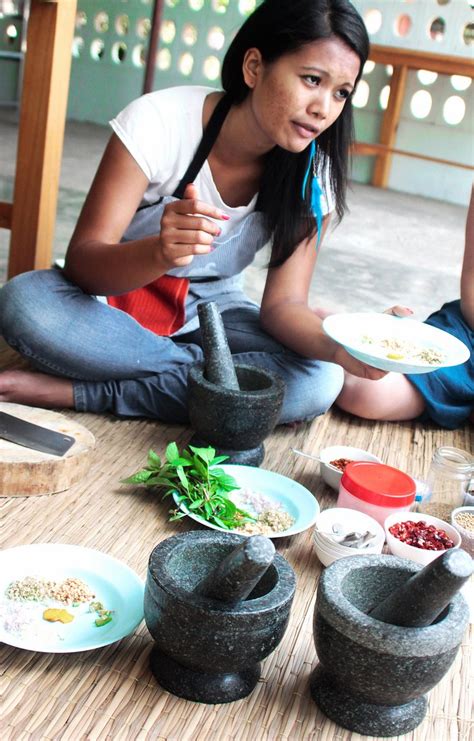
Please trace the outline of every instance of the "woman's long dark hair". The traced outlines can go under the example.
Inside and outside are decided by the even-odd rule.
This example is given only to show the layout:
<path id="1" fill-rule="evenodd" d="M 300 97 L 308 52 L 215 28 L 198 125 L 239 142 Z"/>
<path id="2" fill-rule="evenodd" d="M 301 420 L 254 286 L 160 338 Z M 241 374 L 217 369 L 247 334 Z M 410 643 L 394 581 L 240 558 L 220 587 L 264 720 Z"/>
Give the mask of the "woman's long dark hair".
<path id="1" fill-rule="evenodd" d="M 271 63 L 283 55 L 297 51 L 300 47 L 320 39 L 337 36 L 358 55 L 360 62 L 359 80 L 369 52 L 368 36 L 362 19 L 349 0 L 264 0 L 238 31 L 225 56 L 222 69 L 222 85 L 235 104 L 241 103 L 250 92 L 244 80 L 242 67 L 246 50 L 258 47 L 264 62 Z M 301 194 L 303 180 L 309 161 L 308 149 L 300 153 L 292 153 L 276 146 L 267 155 L 259 192 L 257 208 L 265 214 L 269 231 L 273 236 L 271 266 L 280 265 L 292 254 L 299 242 L 315 234 L 315 221 L 311 211 L 309 193 L 304 203 Z M 337 120 L 317 138 L 317 164 L 323 180 L 327 171 L 338 217 L 342 219 L 346 206 L 346 192 L 348 173 L 349 150 L 353 139 L 353 117 L 350 97 Z"/>

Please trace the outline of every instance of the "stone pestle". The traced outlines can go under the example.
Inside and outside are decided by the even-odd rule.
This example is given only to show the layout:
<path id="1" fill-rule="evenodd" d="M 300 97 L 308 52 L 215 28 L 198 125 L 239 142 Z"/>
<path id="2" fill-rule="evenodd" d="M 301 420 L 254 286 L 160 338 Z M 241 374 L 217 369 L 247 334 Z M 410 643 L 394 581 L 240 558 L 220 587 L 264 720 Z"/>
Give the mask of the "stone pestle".
<path id="1" fill-rule="evenodd" d="M 446 551 L 440 556 L 412 576 L 369 612 L 370 617 L 396 626 L 421 628 L 432 625 L 445 609 L 473 572 L 473 562 L 470 556 L 464 551 L 460 549 L 451 549 Z"/>
<path id="2" fill-rule="evenodd" d="M 216 302 L 202 302 L 198 307 L 198 313 L 200 325 L 205 365 L 204 375 L 209 382 L 228 389 L 239 390 L 240 387 L 226 335 L 221 315 Z"/>
<path id="3" fill-rule="evenodd" d="M 267 537 L 260 535 L 255 535 L 247 538 L 227 555 L 193 590 L 197 594 L 204 597 L 214 599 L 224 604 L 228 608 L 233 608 L 248 597 L 274 560 L 275 548 L 272 542 Z"/>

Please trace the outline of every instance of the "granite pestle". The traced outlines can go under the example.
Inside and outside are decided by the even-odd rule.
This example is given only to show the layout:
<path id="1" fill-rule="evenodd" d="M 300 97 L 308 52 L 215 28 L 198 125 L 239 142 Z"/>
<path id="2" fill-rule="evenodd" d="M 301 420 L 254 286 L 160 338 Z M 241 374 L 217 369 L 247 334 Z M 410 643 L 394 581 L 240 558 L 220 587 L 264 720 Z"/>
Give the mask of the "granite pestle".
<path id="1" fill-rule="evenodd" d="M 473 562 L 470 556 L 464 551 L 460 549 L 451 549 L 446 551 L 418 572 L 409 578 L 369 612 L 370 617 L 394 625 L 404 627 L 427 627 L 435 622 L 473 572 Z"/>
<path id="2" fill-rule="evenodd" d="M 234 607 L 242 601 L 250 594 L 274 560 L 275 550 L 273 543 L 267 537 L 260 535 L 255 535 L 247 538 L 227 555 L 202 581 L 197 584 L 193 591 L 201 596 L 217 600 L 230 608 Z"/>
<path id="3" fill-rule="evenodd" d="M 204 375 L 207 380 L 215 385 L 230 389 L 236 390 L 240 388 L 237 376 L 220 312 L 216 303 L 211 301 L 198 304 L 198 313 L 201 331 L 202 343 L 205 365 Z"/>

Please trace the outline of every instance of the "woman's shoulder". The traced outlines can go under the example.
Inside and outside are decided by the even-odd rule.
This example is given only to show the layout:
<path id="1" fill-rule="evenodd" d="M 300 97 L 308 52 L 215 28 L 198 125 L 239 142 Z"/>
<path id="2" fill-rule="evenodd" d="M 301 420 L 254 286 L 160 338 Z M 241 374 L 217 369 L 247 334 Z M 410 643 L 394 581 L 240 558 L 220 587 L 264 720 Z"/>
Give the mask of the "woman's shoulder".
<path id="1" fill-rule="evenodd" d="M 119 116 L 123 115 L 138 114 L 145 111 L 149 115 L 153 113 L 158 116 L 178 115 L 182 117 L 192 115 L 198 111 L 201 112 L 204 101 L 208 94 L 213 92 L 213 88 L 202 86 L 178 86 L 157 90 L 143 95 L 133 101 L 123 110 Z"/>

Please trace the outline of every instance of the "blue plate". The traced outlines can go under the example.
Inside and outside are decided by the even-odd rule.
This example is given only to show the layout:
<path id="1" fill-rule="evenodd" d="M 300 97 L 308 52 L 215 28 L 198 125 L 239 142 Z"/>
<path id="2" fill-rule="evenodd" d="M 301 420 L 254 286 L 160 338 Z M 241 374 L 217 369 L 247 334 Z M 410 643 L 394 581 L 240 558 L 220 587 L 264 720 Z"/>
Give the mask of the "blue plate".
<path id="1" fill-rule="evenodd" d="M 58 544 L 30 544 L 11 548 L 0 551 L 0 641 L 19 648 L 50 653 L 68 653 L 94 649 L 113 643 L 133 632 L 143 619 L 143 605 L 144 583 L 132 569 L 114 557 L 99 551 L 74 545 Z M 100 628 L 95 625 L 96 613 L 88 611 L 88 604 L 77 607 L 48 603 L 12 600 L 5 597 L 5 591 L 12 582 L 29 576 L 61 581 L 69 577 L 80 578 L 95 595 L 94 600 L 102 603 L 105 609 L 113 611 L 112 621 Z M 42 617 L 45 609 L 52 607 L 64 607 L 75 619 L 67 624 L 46 622 Z M 12 631 L 11 627 L 17 620 L 22 624 L 21 630 Z"/>
<path id="2" fill-rule="evenodd" d="M 295 481 L 280 474 L 264 469 L 248 466 L 225 464 L 218 467 L 234 477 L 240 489 L 250 489 L 257 493 L 261 493 L 283 507 L 295 521 L 291 528 L 284 531 L 272 533 L 268 535 L 271 539 L 291 536 L 301 532 L 314 525 L 320 510 L 318 502 L 312 493 L 303 486 Z M 197 522 L 210 528 L 223 532 L 238 532 L 223 529 L 209 522 L 189 511 L 183 503 L 179 504 L 176 495 L 173 495 L 175 502 L 180 509 Z"/>

